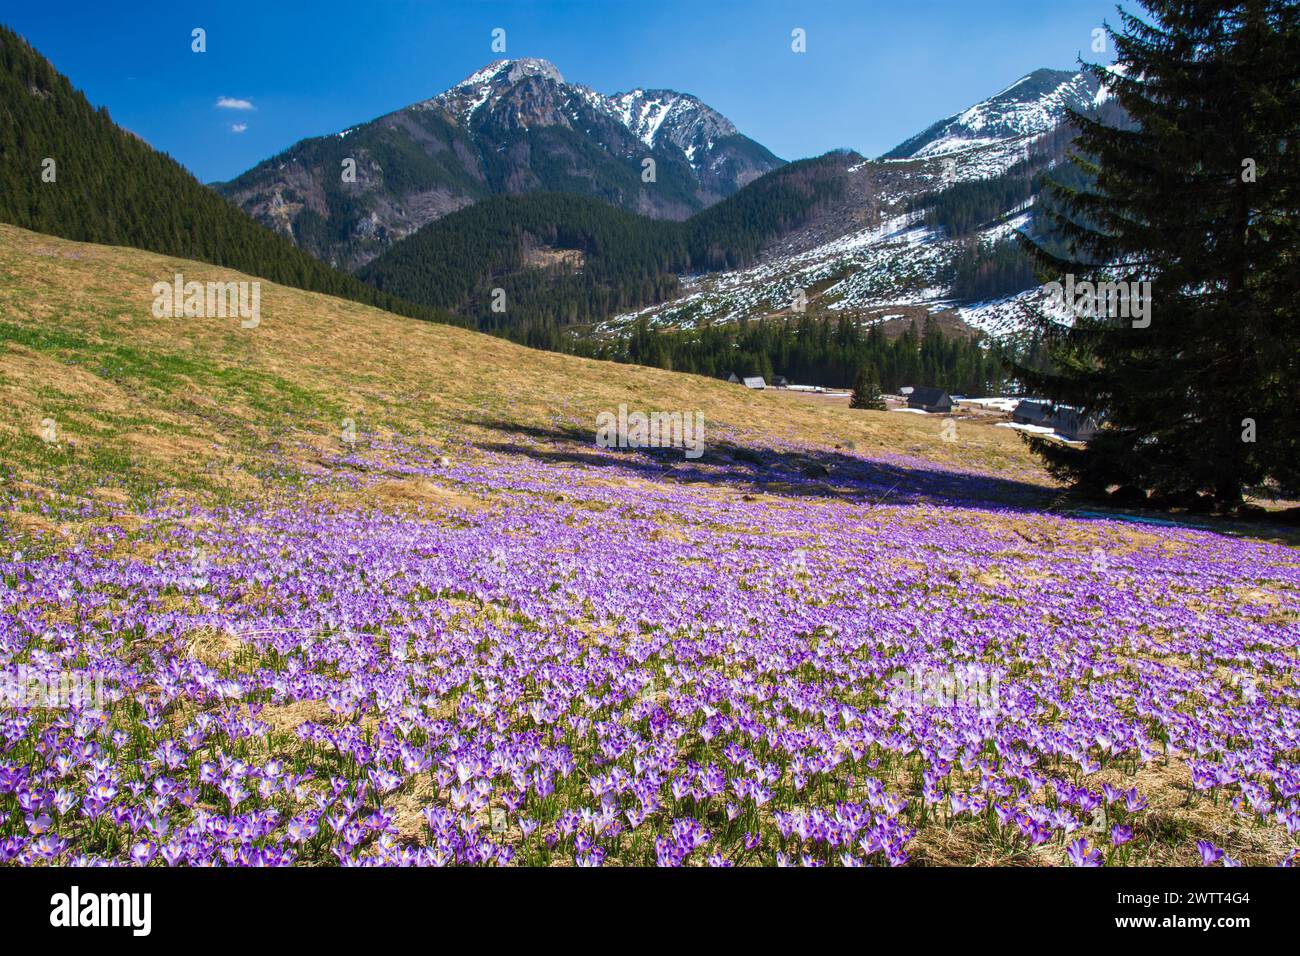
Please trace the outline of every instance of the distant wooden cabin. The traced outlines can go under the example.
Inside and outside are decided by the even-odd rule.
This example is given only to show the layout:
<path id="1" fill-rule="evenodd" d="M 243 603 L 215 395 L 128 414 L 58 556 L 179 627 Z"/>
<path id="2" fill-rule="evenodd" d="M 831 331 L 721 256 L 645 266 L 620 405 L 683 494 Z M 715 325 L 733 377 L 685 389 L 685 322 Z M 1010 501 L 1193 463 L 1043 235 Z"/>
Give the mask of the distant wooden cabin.
<path id="1" fill-rule="evenodd" d="M 1012 420 L 1017 423 L 1050 428 L 1058 435 L 1071 441 L 1086 442 L 1091 440 L 1097 433 L 1099 426 L 1095 417 L 1082 415 L 1078 410 L 1067 406 L 1054 406 L 1048 402 L 1026 400 L 1020 402 L 1012 412 Z"/>
<path id="2" fill-rule="evenodd" d="M 1012 419 L 1015 423 L 1048 427 L 1053 414 L 1050 403 L 1030 400 L 1021 400 L 1012 412 Z"/>
<path id="3" fill-rule="evenodd" d="M 779 375 L 774 377 L 770 384 L 772 387 L 781 388 L 788 388 L 790 384 L 789 380 L 784 376 Z"/>
<path id="4" fill-rule="evenodd" d="M 741 383 L 742 379 L 733 371 L 728 377 L 727 381 L 732 384 L 737 384 Z"/>
<path id="5" fill-rule="evenodd" d="M 908 396 L 908 407 L 932 413 L 950 413 L 953 407 L 953 401 L 949 394 L 937 388 L 925 387 L 913 387 L 911 392 Z"/>
<path id="6" fill-rule="evenodd" d="M 1059 408 L 1053 417 L 1052 426 L 1057 434 L 1071 441 L 1082 442 L 1091 441 L 1099 429 L 1098 423 L 1094 417 L 1082 415 L 1078 410 L 1070 408 Z"/>
<path id="7" fill-rule="evenodd" d="M 761 377 L 747 377 L 743 379 L 743 383 L 746 388 L 757 390 L 762 390 L 766 388 L 766 381 Z"/>

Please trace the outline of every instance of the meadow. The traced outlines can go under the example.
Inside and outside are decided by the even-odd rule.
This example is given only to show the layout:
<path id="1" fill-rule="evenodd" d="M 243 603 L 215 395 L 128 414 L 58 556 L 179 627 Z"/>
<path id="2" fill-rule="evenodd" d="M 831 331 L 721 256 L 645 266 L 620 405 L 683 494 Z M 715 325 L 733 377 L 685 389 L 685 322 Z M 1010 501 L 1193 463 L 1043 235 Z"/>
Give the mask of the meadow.
<path id="1" fill-rule="evenodd" d="M 0 715 L 0 862 L 153 865 L 1289 865 L 1300 846 L 1300 554 L 1265 526 L 1155 524 L 1081 512 L 1048 481 L 1014 432 L 961 420 L 946 441 L 937 419 L 818 405 L 670 372 L 573 359 L 264 282 L 257 329 L 234 320 L 153 318 L 150 289 L 158 279 L 241 280 L 236 272 L 130 250 L 71 243 L 0 225 L 0 527 L 0 666 L 49 689 L 71 674 L 98 690 L 90 701 L 8 700 Z M 706 454 L 597 447 L 595 417 L 623 404 L 704 413 Z"/>

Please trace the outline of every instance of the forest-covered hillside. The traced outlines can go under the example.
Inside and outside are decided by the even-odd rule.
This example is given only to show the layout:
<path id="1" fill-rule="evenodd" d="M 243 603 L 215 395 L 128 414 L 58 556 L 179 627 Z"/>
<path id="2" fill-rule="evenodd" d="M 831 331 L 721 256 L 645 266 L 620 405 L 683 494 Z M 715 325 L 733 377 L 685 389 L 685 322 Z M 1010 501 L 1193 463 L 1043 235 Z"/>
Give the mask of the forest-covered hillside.
<path id="1" fill-rule="evenodd" d="M 49 62 L 14 32 L 0 25 L 0 221 L 68 239 L 125 246 L 205 261 L 299 288 L 336 295 L 417 317 L 450 318 L 429 308 L 415 306 L 381 292 L 312 258 L 283 237 L 264 228 L 195 179 L 184 167 L 113 122 L 106 109 L 96 109 Z"/>
<path id="2" fill-rule="evenodd" d="M 680 273 L 734 268 L 752 261 L 766 243 L 803 224 L 843 190 L 843 156 L 832 154 L 794 163 L 767 174 L 721 202 L 683 222 L 657 220 L 627 212 L 590 197 L 552 193 L 494 197 L 429 224 L 357 273 L 378 289 L 435 308 L 453 310 L 479 328 L 543 347 L 555 347 L 565 327 L 592 323 L 620 311 L 659 301 L 676 293 Z"/>

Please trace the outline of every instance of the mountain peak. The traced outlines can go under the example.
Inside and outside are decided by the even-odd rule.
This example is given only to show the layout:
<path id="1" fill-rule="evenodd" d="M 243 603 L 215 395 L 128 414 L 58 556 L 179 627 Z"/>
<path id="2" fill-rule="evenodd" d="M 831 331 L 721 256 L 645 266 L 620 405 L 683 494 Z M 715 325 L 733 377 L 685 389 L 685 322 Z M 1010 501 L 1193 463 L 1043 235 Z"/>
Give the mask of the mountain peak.
<path id="1" fill-rule="evenodd" d="M 465 118 L 521 80 L 531 77 L 540 77 L 559 86 L 565 86 L 564 76 L 552 62 L 540 58 L 497 59 L 467 77 L 447 90 L 427 100 L 413 105 L 412 109 L 427 109 L 439 106 L 447 108 L 454 114 Z"/>
<path id="2" fill-rule="evenodd" d="M 1039 68 L 1021 77 L 1007 87 L 990 97 L 990 101 L 1025 100 L 1037 98 L 1041 90 L 1046 87 L 1058 86 L 1074 80 L 1078 75 L 1076 71 L 1047 68 Z"/>
<path id="3" fill-rule="evenodd" d="M 559 84 L 565 83 L 564 77 L 555 65 L 546 59 L 525 57 L 521 58 L 496 60 L 472 74 L 455 87 L 479 86 L 485 83 L 499 82 L 514 83 L 528 76 L 540 76 Z"/>
<path id="4" fill-rule="evenodd" d="M 629 92 L 614 94 L 606 99 L 608 111 L 647 146 L 654 147 L 664 138 L 680 148 L 694 164 L 696 152 L 710 148 L 711 144 L 738 131 L 729 120 L 693 96 L 666 89 L 638 89 Z"/>
<path id="5" fill-rule="evenodd" d="M 481 199 L 504 193 L 579 192 L 655 218 L 682 219 L 732 193 L 783 162 L 764 147 L 742 135 L 730 121 L 695 98 L 675 91 L 642 89 L 612 97 L 568 81 L 549 59 L 525 57 L 492 61 L 441 93 L 331 136 L 305 141 L 222 186 L 222 193 L 260 221 L 294 238 L 319 257 L 354 269 L 433 220 Z M 346 158 L 356 159 L 358 181 L 344 184 L 325 172 Z M 642 186 L 643 160 L 652 153 L 658 164 L 655 188 Z M 334 219 L 326 229 L 318 225 L 325 217 Z"/>
<path id="6" fill-rule="evenodd" d="M 448 90 L 415 108 L 442 107 L 465 123 L 482 110 L 495 110 L 497 102 L 507 102 L 518 114 L 513 119 L 520 125 L 569 125 L 572 121 L 572 104 L 566 97 L 575 97 L 589 107 L 619 123 L 648 148 L 657 148 L 669 142 L 681 150 L 693 167 L 711 157 L 716 144 L 739 134 L 733 123 L 694 96 L 669 89 L 640 88 L 607 96 L 583 86 L 567 83 L 554 63 L 539 57 L 495 60 Z M 548 108 L 542 109 L 542 102 L 530 97 L 526 111 L 512 94 L 516 84 L 531 77 L 540 77 L 554 84 L 554 96 L 544 98 Z"/>
<path id="7" fill-rule="evenodd" d="M 1098 85 L 1090 73 L 1043 68 L 1027 74 L 988 98 L 942 120 L 885 154 L 883 159 L 930 158 L 1018 137 L 1039 135 L 1055 129 L 1066 117 L 1069 110 L 1086 112 L 1095 107 Z"/>

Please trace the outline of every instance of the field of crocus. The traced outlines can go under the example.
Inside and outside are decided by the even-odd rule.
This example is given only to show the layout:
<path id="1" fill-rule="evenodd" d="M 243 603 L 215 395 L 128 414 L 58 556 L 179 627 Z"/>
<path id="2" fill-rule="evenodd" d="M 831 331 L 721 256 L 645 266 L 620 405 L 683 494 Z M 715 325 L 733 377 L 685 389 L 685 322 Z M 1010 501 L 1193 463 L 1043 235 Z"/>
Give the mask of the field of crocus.
<path id="1" fill-rule="evenodd" d="M 205 330 L 180 343 L 130 318 L 144 312 L 155 257 L 10 233 L 0 256 L 0 387 L 33 425 L 0 429 L 0 669 L 9 676 L 0 716 L 0 863 L 158 865 L 1289 865 L 1300 845 L 1300 552 L 1287 544 L 1207 529 L 1080 514 L 1053 496 L 1004 430 L 961 425 L 962 442 L 944 445 L 911 416 L 785 407 L 714 383 L 483 344 L 478 360 L 514 368 L 525 397 L 515 407 L 419 367 L 430 339 L 478 350 L 479 337 L 388 317 L 379 344 L 353 344 L 344 372 L 323 358 L 338 305 L 296 293 L 313 308 L 279 313 L 273 289 L 257 349 L 244 348 L 236 330 Z M 658 407 L 702 407 L 711 424 L 704 458 L 594 447 L 591 410 L 676 389 Z M 355 407 L 361 427 L 340 437 L 329 426 Z M 53 442 L 30 434 L 46 418 L 62 428 Z"/>
<path id="2" fill-rule="evenodd" d="M 78 547 L 41 557 L 13 554 L 0 563 L 0 644 L 7 662 L 103 678 L 103 708 L 18 709 L 0 721 L 0 853 L 4 861 L 149 864 L 897 865 L 907 863 L 1283 863 L 1293 858 L 1300 824 L 1300 718 L 1296 682 L 1300 565 L 1291 549 L 1198 532 L 992 509 L 962 500 L 990 479 L 950 474 L 947 493 L 885 495 L 870 462 L 842 465 L 851 493 L 834 497 L 798 474 L 783 475 L 780 494 L 737 494 L 727 487 L 744 465 L 700 466 L 666 484 L 609 451 L 582 463 L 548 461 L 536 442 L 516 452 L 425 458 L 413 449 L 366 447 L 321 467 L 322 484 L 345 472 L 356 493 L 390 505 L 335 507 L 287 498 L 223 509 L 159 505 L 123 530 L 110 519 Z"/>

